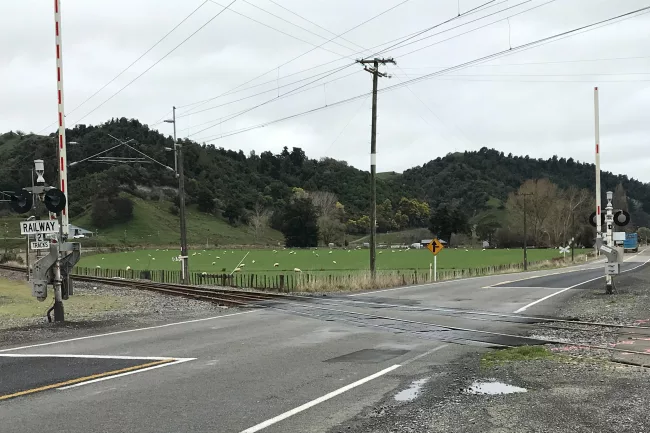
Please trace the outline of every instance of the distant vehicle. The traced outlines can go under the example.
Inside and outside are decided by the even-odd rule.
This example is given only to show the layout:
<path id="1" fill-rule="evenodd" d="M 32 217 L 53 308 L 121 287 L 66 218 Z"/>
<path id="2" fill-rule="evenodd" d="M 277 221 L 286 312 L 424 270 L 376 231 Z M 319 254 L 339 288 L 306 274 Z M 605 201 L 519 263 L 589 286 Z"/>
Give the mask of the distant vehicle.
<path id="1" fill-rule="evenodd" d="M 82 234 L 77 235 L 73 236 L 73 239 L 79 239 L 84 238 L 86 237 Z"/>
<path id="2" fill-rule="evenodd" d="M 638 252 L 638 237 L 637 233 L 627 233 L 626 236 L 625 240 L 623 245 L 624 251 L 629 251 Z"/>

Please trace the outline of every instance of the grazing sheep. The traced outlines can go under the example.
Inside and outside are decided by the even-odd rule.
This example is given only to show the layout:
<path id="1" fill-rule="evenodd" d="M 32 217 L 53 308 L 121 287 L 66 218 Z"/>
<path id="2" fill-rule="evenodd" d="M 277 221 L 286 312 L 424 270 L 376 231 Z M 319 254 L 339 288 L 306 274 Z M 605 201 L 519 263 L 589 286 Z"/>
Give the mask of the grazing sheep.
<path id="1" fill-rule="evenodd" d="M 299 272 L 303 272 L 298 268 L 294 268 L 294 272 L 301 273 Z"/>
<path id="2" fill-rule="evenodd" d="M 238 268 L 235 268 L 234 272 L 241 272 L 241 268 L 237 267 Z"/>
<path id="3" fill-rule="evenodd" d="M 277 267 L 279 266 L 279 263 L 273 263 L 275 264 L 272 266 Z"/>
<path id="4" fill-rule="evenodd" d="M 220 259 L 220 257 L 218 256 L 215 257 L 216 259 Z"/>
<path id="5" fill-rule="evenodd" d="M 126 268 L 127 272 L 129 270 L 131 270 L 131 268 L 132 267 L 128 266 Z"/>
<path id="6" fill-rule="evenodd" d="M 101 268 L 101 266 L 97 265 L 96 268 Z"/>
<path id="7" fill-rule="evenodd" d="M 319 254 L 316 254 L 316 257 L 319 257 Z"/>
<path id="8" fill-rule="evenodd" d="M 251 263 L 253 264 L 257 261 L 254 260 L 253 259 Z"/>
<path id="9" fill-rule="evenodd" d="M 336 264 L 338 262 L 334 261 L 333 260 L 333 264 Z"/>
<path id="10" fill-rule="evenodd" d="M 465 249 L 466 252 L 470 250 L 466 249 Z"/>
<path id="11" fill-rule="evenodd" d="M 202 272 L 202 276 L 206 276 L 207 274 L 207 272 Z"/>
<path id="12" fill-rule="evenodd" d="M 332 254 L 334 252 L 331 250 L 330 249 L 329 254 Z"/>
<path id="13" fill-rule="evenodd" d="M 243 263 L 239 265 L 240 268 L 245 266 L 245 264 Z"/>
<path id="14" fill-rule="evenodd" d="M 384 251 L 379 251 L 379 254 L 382 254 L 383 252 Z"/>
<path id="15" fill-rule="evenodd" d="M 157 259 L 155 257 L 151 257 L 153 258 L 151 259 L 155 261 Z"/>
<path id="16" fill-rule="evenodd" d="M 137 259 L 136 257 L 136 261 L 139 261 L 138 257 Z"/>

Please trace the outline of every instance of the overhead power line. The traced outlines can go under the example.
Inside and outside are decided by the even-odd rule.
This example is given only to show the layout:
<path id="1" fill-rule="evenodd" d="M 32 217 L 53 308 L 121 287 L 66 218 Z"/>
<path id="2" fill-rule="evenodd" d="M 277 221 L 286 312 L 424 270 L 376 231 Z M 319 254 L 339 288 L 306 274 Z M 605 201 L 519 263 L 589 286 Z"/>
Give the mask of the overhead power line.
<path id="1" fill-rule="evenodd" d="M 229 4 L 220 11 L 182 41 L 171 50 L 169 51 L 158 60 L 133 79 L 89 112 L 74 122 L 73 125 L 77 124 L 91 114 L 111 100 L 157 65 L 163 60 L 175 51 L 204 28 L 236 2 L 238 0 L 232 0 Z"/>
<path id="2" fill-rule="evenodd" d="M 298 59 L 303 57 L 324 45 L 368 23 L 406 3 L 411 0 L 402 0 L 401 2 L 366 20 L 359 24 L 358 24 L 342 33 L 335 36 L 329 39 L 318 46 L 311 49 L 277 66 L 272 68 L 265 72 L 243 83 L 238 86 L 215 97 L 199 102 L 197 108 L 205 103 L 230 93 L 276 70 L 289 64 Z M 196 104 L 188 104 L 192 106 Z M 189 105 L 185 105 L 186 108 Z"/>
<path id="3" fill-rule="evenodd" d="M 299 41 L 316 47 L 336 55 L 342 58 L 347 58 L 348 56 L 341 54 L 329 49 L 322 46 L 317 46 L 313 43 L 286 32 L 270 25 L 253 18 L 240 12 L 230 9 L 230 12 L 234 13 L 254 22 L 280 33 L 290 37 Z M 255 7 L 274 16 L 275 15 L 244 0 L 242 1 Z M 226 7 L 221 4 L 213 0 L 207 0 L 221 7 Z M 296 25 L 289 21 L 285 20 L 286 21 L 293 25 Z M 321 38 L 323 36 L 316 35 Z M 343 48 L 350 49 L 345 47 Z M 303 27 L 297 26 L 301 28 Z"/>
<path id="4" fill-rule="evenodd" d="M 492 2 L 490 1 L 476 8 L 471 9 L 451 19 L 419 31 L 378 45 L 366 50 L 356 53 L 357 54 L 361 54 L 365 51 L 373 50 L 381 47 L 387 44 L 392 44 L 396 41 L 407 40 L 415 35 L 419 35 L 425 32 L 457 19 L 465 17 L 485 9 L 480 9 Z M 242 91 L 248 89 L 261 86 L 265 84 L 274 83 L 278 80 L 270 80 L 263 83 L 241 89 L 237 88 L 223 93 L 214 97 L 181 106 L 180 108 L 185 108 L 193 105 L 197 105 L 195 108 L 190 108 L 182 114 L 187 115 L 194 114 L 196 109 L 206 103 L 224 96 Z M 334 60 L 285 76 L 284 79 L 292 76 L 330 64 L 339 62 L 341 60 Z M 493 4 L 487 7 L 493 7 L 505 2 Z M 451 30 L 462 26 L 465 24 L 461 24 L 450 29 Z M 511 8 L 506 8 L 499 11 L 502 12 Z M 529 2 L 533 0 L 525 0 Z"/>
<path id="5" fill-rule="evenodd" d="M 473 32 L 490 26 L 499 22 L 503 21 L 507 21 L 511 18 L 531 11 L 547 5 L 558 0 L 550 0 L 541 4 L 508 16 L 491 22 L 459 34 L 453 36 L 449 38 L 424 46 L 403 54 L 398 55 L 402 58 L 406 56 L 420 51 L 453 39 Z M 402 46 L 396 48 L 402 48 L 409 45 L 419 42 L 435 35 L 431 35 L 409 43 Z M 439 34 L 444 32 L 440 32 Z"/>
<path id="6" fill-rule="evenodd" d="M 618 20 L 622 21 L 633 17 L 638 14 L 644 14 L 650 12 L 650 6 L 642 8 L 570 30 L 562 32 L 527 43 L 504 50 L 445 69 L 384 88 L 378 91 L 383 92 L 394 90 L 412 83 L 417 83 L 449 72 L 466 68 L 475 64 L 510 55 L 523 51 L 577 34 L 612 24 Z M 266 122 L 256 125 L 232 131 L 216 136 L 201 138 L 200 141 L 213 141 L 257 129 L 288 120 L 347 103 L 351 102 L 360 98 L 366 97 L 369 93 L 362 94 L 309 110 L 278 119 Z"/>
<path id="7" fill-rule="evenodd" d="M 210 0 L 206 0 L 202 3 L 178 23 L 153 45 L 131 63 L 114 77 L 79 104 L 67 113 L 67 115 L 72 114 L 102 91 L 120 77 L 149 53 L 162 42 L 191 17 Z M 41 133 L 55 125 L 57 122 L 55 121 L 46 127 L 40 130 L 37 134 L 41 134 Z"/>

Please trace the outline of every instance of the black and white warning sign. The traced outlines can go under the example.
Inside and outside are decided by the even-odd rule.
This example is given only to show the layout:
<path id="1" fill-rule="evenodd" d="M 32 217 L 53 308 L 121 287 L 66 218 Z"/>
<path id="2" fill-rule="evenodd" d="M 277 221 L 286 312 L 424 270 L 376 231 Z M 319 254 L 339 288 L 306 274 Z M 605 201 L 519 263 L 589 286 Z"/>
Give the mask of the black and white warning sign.
<path id="1" fill-rule="evenodd" d="M 37 221 L 26 221 L 20 222 L 21 235 L 32 235 L 40 233 L 57 233 L 59 230 L 59 226 L 57 221 L 51 220 L 41 220 Z"/>

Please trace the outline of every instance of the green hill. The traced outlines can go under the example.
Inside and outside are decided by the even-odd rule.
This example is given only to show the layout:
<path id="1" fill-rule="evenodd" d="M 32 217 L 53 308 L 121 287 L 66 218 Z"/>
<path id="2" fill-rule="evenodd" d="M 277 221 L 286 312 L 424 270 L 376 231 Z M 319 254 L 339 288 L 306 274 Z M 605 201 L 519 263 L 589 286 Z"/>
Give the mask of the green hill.
<path id="1" fill-rule="evenodd" d="M 98 233 L 98 238 L 83 239 L 82 243 L 91 246 L 98 243 L 102 245 L 174 245 L 179 243 L 180 238 L 179 217 L 171 214 L 169 210 L 171 203 L 166 201 L 152 201 L 130 196 L 134 204 L 133 219 L 127 223 L 117 224 L 105 229 L 98 229 L 92 225 L 90 215 L 85 213 L 74 219 L 72 223 L 78 226 Z M 198 211 L 195 206 L 189 206 L 187 210 L 187 223 L 188 243 L 192 245 L 207 245 L 213 246 L 228 245 L 277 245 L 283 238 L 280 232 L 268 228 L 256 241 L 247 225 L 242 225 L 234 227 L 221 219 Z"/>

